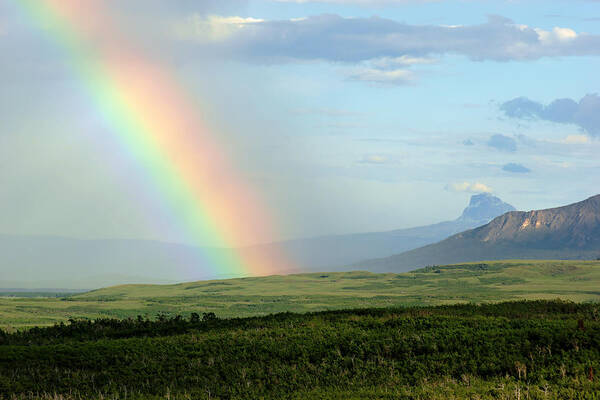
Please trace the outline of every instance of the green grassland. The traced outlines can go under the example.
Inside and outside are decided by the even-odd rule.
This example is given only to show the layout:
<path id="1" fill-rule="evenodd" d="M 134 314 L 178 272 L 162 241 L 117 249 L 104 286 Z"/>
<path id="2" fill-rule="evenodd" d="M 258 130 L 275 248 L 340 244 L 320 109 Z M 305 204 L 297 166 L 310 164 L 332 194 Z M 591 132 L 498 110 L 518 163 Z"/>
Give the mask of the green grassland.
<path id="1" fill-rule="evenodd" d="M 306 312 L 337 309 L 449 304 L 471 302 L 493 302 L 526 299 L 563 299 L 578 302 L 600 302 L 600 261 L 527 261 L 502 261 L 430 267 L 402 274 L 358 272 L 317 273 L 193 282 L 171 285 L 126 285 L 106 288 L 59 298 L 0 298 L 0 327 L 11 329 L 47 325 L 70 319 L 111 317 L 118 318 L 134 317 L 138 315 L 153 317 L 160 313 L 188 315 L 192 312 L 213 312 L 220 317 L 242 317 L 264 315 L 280 312 Z"/>

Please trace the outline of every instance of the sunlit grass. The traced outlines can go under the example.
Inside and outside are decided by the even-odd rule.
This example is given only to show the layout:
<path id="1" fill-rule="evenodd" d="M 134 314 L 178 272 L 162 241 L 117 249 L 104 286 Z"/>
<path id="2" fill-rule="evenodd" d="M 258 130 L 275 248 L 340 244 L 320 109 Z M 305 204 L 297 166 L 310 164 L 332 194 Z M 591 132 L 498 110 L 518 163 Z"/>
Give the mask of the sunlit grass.
<path id="1" fill-rule="evenodd" d="M 516 260 L 431 267 L 402 274 L 377 274 L 366 272 L 350 272 L 318 273 L 194 282 L 171 285 L 124 285 L 97 290 L 64 298 L 0 298 L 0 326 L 18 328 L 39 325 L 49 325 L 72 318 L 131 317 L 142 315 L 153 317 L 160 313 L 187 315 L 191 312 L 213 312 L 221 317 L 239 317 L 261 315 L 286 311 L 300 312 L 363 307 L 386 307 L 402 305 L 432 305 L 474 302 L 492 302 L 521 299 L 562 299 L 580 302 L 600 302 L 600 261 L 578 261 Z"/>

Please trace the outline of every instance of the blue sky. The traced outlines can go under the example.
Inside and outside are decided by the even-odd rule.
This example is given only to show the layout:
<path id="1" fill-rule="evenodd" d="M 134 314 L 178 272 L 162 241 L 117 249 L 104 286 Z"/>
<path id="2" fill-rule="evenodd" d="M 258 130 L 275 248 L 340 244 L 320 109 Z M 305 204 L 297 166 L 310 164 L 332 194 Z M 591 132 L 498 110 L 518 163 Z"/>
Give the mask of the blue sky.
<path id="1" fill-rule="evenodd" d="M 599 80 L 600 60 L 600 1 L 365 1 L 294 2 L 282 1 L 134 1 L 112 5 L 120 23 L 178 76 L 205 107 L 202 112 L 230 144 L 245 178 L 259 191 L 283 227 L 283 238 L 392 229 L 456 218 L 473 192 L 490 191 L 520 209 L 544 208 L 574 202 L 598 193 L 600 170 Z M 1 232 L 13 234 L 54 234 L 79 237 L 132 237 L 175 240 L 148 228 L 147 217 L 133 204 L 125 181 L 119 181 L 119 172 L 132 166 L 101 140 L 102 130 L 92 109 L 87 107 L 55 48 L 45 41 L 10 4 L 0 6 L 0 80 L 3 89 L 0 95 L 0 181 L 4 188 Z M 532 100 L 507 103 L 520 97 Z M 552 101 L 569 98 L 569 104 Z"/>

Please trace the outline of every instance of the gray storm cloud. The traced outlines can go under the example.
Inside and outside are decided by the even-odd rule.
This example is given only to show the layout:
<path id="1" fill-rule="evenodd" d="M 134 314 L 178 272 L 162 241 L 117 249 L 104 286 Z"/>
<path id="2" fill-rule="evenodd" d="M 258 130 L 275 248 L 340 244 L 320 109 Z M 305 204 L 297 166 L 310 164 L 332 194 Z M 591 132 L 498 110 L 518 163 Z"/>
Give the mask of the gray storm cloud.
<path id="1" fill-rule="evenodd" d="M 578 126 L 592 136 L 600 136 L 600 97 L 596 94 L 588 94 L 578 101 L 568 98 L 556 99 L 547 105 L 531 100 L 525 97 L 519 97 L 501 104 L 500 109 L 505 115 L 511 118 L 522 119 L 537 119 L 566 124 L 573 124 Z"/>
<path id="2" fill-rule="evenodd" d="M 517 24 L 507 18 L 491 15 L 486 23 L 475 25 L 441 26 L 431 25 L 411 25 L 380 17 L 360 18 L 347 18 L 329 14 L 290 20 L 251 21 L 231 20 L 221 20 L 222 24 L 215 27 L 215 20 L 210 21 L 211 27 L 223 33 L 223 25 L 227 24 L 227 33 L 214 42 L 214 46 L 232 50 L 230 54 L 252 61 L 272 63 L 299 60 L 321 60 L 339 62 L 357 62 L 382 58 L 407 56 L 422 57 L 445 54 L 460 54 L 477 61 L 488 60 L 502 61 L 517 60 L 532 60 L 545 57 L 599 55 L 600 51 L 600 35 L 577 33 L 570 29 L 557 27 L 549 31 Z M 206 26 L 188 30 L 189 34 L 181 39 L 201 41 L 206 38 Z M 192 23 L 200 25 L 208 22 L 198 19 Z"/>

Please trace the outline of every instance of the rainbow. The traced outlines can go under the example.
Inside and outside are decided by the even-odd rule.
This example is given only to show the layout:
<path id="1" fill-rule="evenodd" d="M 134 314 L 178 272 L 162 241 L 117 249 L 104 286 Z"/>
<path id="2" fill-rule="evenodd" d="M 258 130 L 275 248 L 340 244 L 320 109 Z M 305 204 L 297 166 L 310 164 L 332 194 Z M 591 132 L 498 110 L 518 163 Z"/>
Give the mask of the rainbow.
<path id="1" fill-rule="evenodd" d="M 294 269 L 290 261 L 281 254 L 257 250 L 249 251 L 239 249 L 240 244 L 252 242 L 256 238 L 274 238 L 272 220 L 253 191 L 242 180 L 225 155 L 227 149 L 218 142 L 218 136 L 198 117 L 197 106 L 173 76 L 157 62 L 151 61 L 120 32 L 107 10 L 102 8 L 104 1 L 50 0 L 15 0 L 28 18 L 64 50 L 67 61 L 117 142 L 139 165 L 168 205 L 185 235 L 194 243 L 200 244 L 209 241 L 223 248 L 238 248 L 232 251 L 217 251 L 206 254 L 208 273 L 232 276 L 267 275 L 277 271 Z"/>

